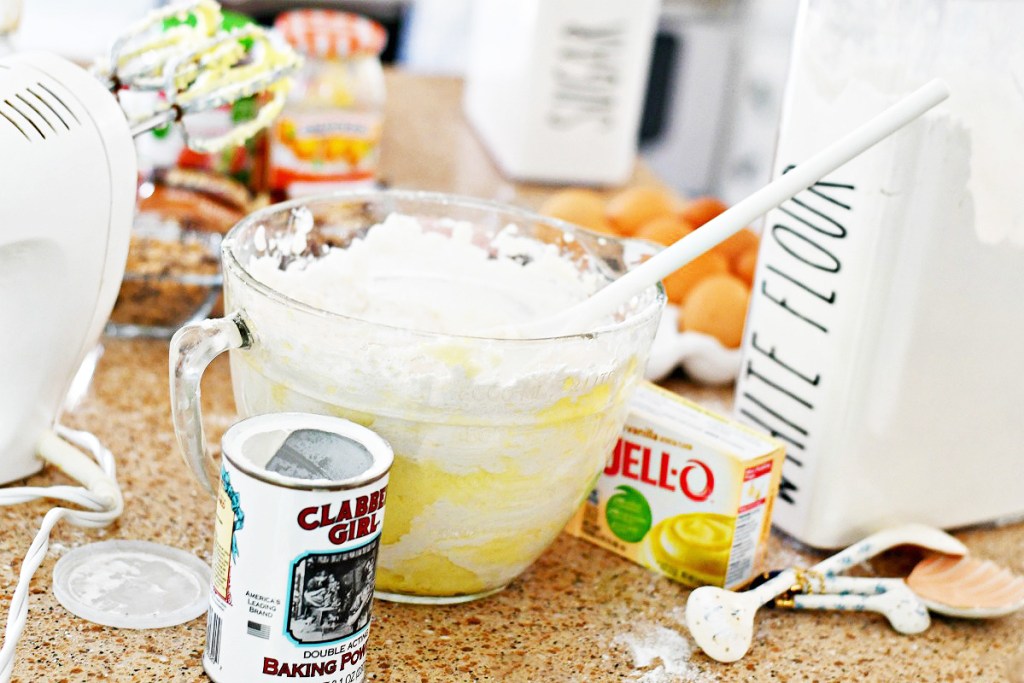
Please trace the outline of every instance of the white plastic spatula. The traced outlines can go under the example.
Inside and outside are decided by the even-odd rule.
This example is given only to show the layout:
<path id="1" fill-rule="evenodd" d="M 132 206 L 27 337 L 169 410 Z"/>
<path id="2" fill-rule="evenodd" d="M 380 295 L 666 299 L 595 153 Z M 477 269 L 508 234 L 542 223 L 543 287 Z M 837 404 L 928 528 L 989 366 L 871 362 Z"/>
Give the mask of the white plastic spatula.
<path id="1" fill-rule="evenodd" d="M 552 315 L 515 326 L 515 337 L 546 337 L 591 331 L 598 320 L 605 319 L 630 299 L 750 224 L 753 220 L 819 181 L 826 175 L 906 125 L 948 97 L 949 89 L 945 83 L 936 79 L 917 90 L 880 114 L 794 168 L 680 240 L 576 305 Z"/>

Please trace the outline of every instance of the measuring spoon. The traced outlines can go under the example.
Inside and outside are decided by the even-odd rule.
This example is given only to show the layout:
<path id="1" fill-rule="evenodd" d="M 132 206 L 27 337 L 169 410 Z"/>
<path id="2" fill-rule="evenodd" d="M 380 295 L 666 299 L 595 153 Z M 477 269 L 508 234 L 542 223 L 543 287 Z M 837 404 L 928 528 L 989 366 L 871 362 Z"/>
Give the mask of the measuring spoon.
<path id="1" fill-rule="evenodd" d="M 904 634 L 914 634 L 922 632 L 930 626 L 930 617 L 927 607 L 901 579 L 881 579 L 854 577 L 824 577 L 820 593 L 794 595 L 791 600 L 778 599 L 775 604 L 779 607 L 806 610 L 870 611 L 884 615 L 895 630 Z"/>
<path id="2" fill-rule="evenodd" d="M 712 586 L 700 587 L 693 591 L 687 600 L 685 617 L 688 628 L 699 647 L 710 657 L 720 662 L 735 662 L 747 653 L 752 643 L 754 615 L 761 606 L 785 592 L 797 581 L 797 571 L 788 569 L 754 589 L 746 592 L 738 593 Z M 914 545 L 950 555 L 964 555 L 968 551 L 961 542 L 941 530 L 918 524 L 910 524 L 884 530 L 876 533 L 813 566 L 810 570 L 829 577 L 897 545 Z"/>
<path id="3" fill-rule="evenodd" d="M 906 579 L 907 585 L 930 610 L 943 615 L 962 618 L 996 618 L 1024 608 L 1024 577 L 1017 576 L 1007 569 L 989 561 L 969 556 L 958 558 L 939 555 L 927 558 L 918 564 Z"/>

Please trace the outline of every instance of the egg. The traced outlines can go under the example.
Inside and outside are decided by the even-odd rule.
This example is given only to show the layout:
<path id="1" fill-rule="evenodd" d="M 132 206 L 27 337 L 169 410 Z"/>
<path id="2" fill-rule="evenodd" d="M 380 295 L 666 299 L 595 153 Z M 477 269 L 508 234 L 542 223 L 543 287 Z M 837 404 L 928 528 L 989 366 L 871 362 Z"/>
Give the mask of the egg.
<path id="1" fill-rule="evenodd" d="M 739 231 L 714 247 L 714 251 L 722 254 L 731 262 L 744 252 L 751 249 L 756 250 L 759 244 L 759 237 L 752 231 L 746 228 Z"/>
<path id="2" fill-rule="evenodd" d="M 698 227 L 706 223 L 716 217 L 727 209 L 726 205 L 718 199 L 713 197 L 701 197 L 685 203 L 679 213 L 680 217 Z"/>
<path id="3" fill-rule="evenodd" d="M 728 348 L 738 348 L 742 340 L 743 328 L 750 296 L 748 288 L 738 279 L 730 274 L 712 276 L 704 279 L 692 290 L 680 314 L 679 325 L 682 331 L 700 332 L 714 337 Z"/>
<path id="4" fill-rule="evenodd" d="M 658 217 L 673 214 L 676 207 L 674 197 L 666 190 L 654 187 L 644 187 L 640 186 L 626 189 L 612 197 L 608 202 L 606 209 L 606 216 L 618 233 L 624 236 L 634 236 L 644 224 Z"/>
<path id="5" fill-rule="evenodd" d="M 757 245 L 742 252 L 732 260 L 730 264 L 732 272 L 749 287 L 752 287 L 755 273 L 758 253 Z"/>
<path id="6" fill-rule="evenodd" d="M 694 230 L 694 226 L 688 222 L 673 215 L 664 215 L 653 219 L 643 224 L 634 236 L 639 239 L 643 239 L 667 246 L 671 245 Z"/>
<path id="7" fill-rule="evenodd" d="M 613 234 L 614 230 L 605 215 L 605 200 L 600 194 L 592 190 L 572 188 L 559 191 L 549 197 L 539 209 L 541 214 L 569 222 L 602 233 Z"/>
<path id="8" fill-rule="evenodd" d="M 728 260 L 722 255 L 711 251 L 700 256 L 665 278 L 663 284 L 669 301 L 678 305 L 684 305 L 690 292 L 704 279 L 713 275 L 727 275 L 729 268 Z"/>

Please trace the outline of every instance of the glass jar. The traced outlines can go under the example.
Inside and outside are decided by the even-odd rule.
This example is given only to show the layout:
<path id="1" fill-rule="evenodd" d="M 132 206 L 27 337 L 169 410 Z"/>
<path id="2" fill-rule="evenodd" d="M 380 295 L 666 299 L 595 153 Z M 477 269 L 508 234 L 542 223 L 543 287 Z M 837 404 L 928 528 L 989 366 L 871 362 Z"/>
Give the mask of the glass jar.
<path id="1" fill-rule="evenodd" d="M 275 125 L 271 136 L 270 187 L 275 198 L 302 196 L 373 183 L 377 174 L 385 92 L 383 69 L 379 57 L 388 39 L 384 28 L 372 20 L 350 13 L 322 10 L 299 10 L 281 14 L 274 27 L 294 48 L 305 56 L 306 63 L 296 78 L 285 109 Z"/>
<path id="2" fill-rule="evenodd" d="M 453 603 L 479 598 L 501 589 L 527 568 L 554 540 L 592 488 L 625 422 L 629 397 L 640 379 L 665 301 L 661 287 L 650 287 L 622 308 L 620 321 L 592 333 L 536 339 L 487 338 L 438 333 L 374 322 L 301 303 L 255 278 L 248 269 L 260 255 L 296 262 L 291 250 L 304 241 L 303 254 L 320 254 L 324 244 L 346 245 L 394 212 L 415 218 L 432 237 L 445 240 L 456 220 L 470 233 L 470 242 L 513 268 L 524 251 L 549 250 L 565 267 L 602 282 L 618 277 L 653 253 L 649 243 L 596 236 L 561 222 L 500 204 L 429 193 L 389 191 L 353 193 L 278 204 L 246 217 L 224 239 L 222 251 L 227 315 L 182 329 L 171 346 L 176 431 L 185 456 L 202 482 L 215 481 L 216 472 L 207 472 L 198 389 L 202 369 L 216 353 L 231 350 L 231 375 L 238 411 L 243 415 L 299 411 L 341 416 L 371 427 L 395 448 L 376 578 L 377 596 L 404 602 Z M 516 293 L 455 273 L 437 280 L 411 272 L 384 279 L 455 296 L 467 285 L 485 287 L 496 302 L 525 301 Z M 313 231 L 306 233 L 291 212 L 302 206 L 313 216 Z M 513 234 L 518 246 L 508 253 L 502 245 Z"/>

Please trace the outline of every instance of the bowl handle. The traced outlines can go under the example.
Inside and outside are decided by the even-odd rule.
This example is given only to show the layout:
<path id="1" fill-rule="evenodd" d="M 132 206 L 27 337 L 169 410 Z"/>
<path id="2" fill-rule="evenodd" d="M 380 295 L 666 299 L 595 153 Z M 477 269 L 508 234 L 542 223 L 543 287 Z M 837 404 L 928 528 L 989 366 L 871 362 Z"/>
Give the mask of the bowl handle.
<path id="1" fill-rule="evenodd" d="M 236 312 L 222 318 L 205 320 L 184 326 L 175 333 L 170 344 L 169 359 L 171 412 L 177 441 L 183 457 L 197 479 L 211 495 L 216 495 L 212 473 L 217 471 L 206 451 L 206 440 L 203 427 L 200 394 L 200 383 L 203 373 L 211 361 L 220 354 L 231 349 L 249 348 L 252 343 L 252 336 L 240 312 Z"/>

